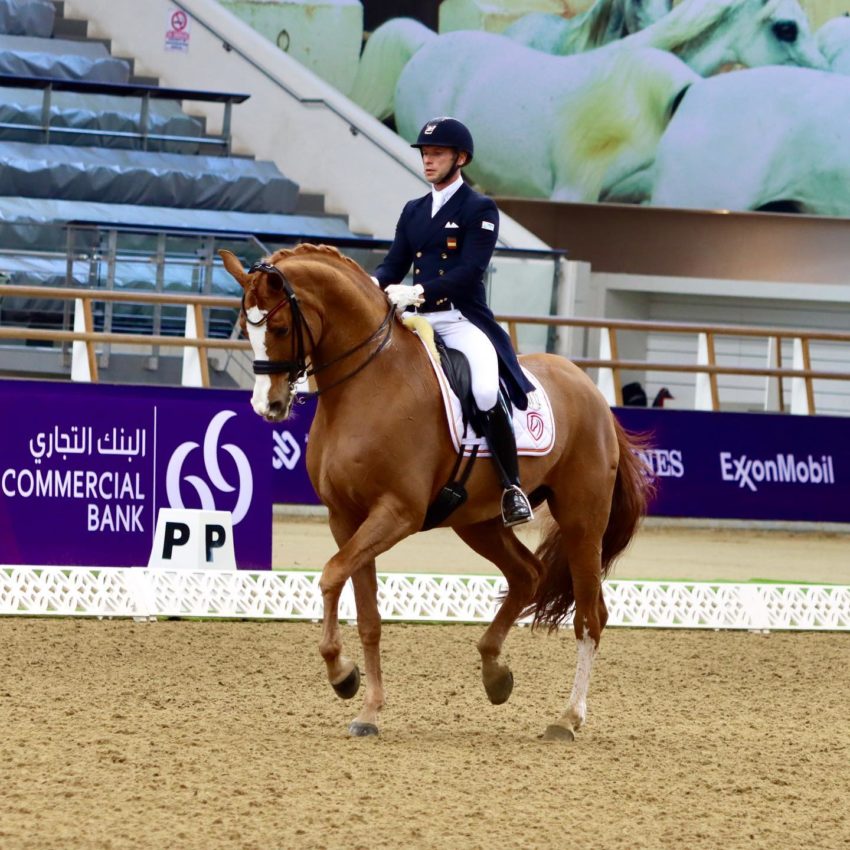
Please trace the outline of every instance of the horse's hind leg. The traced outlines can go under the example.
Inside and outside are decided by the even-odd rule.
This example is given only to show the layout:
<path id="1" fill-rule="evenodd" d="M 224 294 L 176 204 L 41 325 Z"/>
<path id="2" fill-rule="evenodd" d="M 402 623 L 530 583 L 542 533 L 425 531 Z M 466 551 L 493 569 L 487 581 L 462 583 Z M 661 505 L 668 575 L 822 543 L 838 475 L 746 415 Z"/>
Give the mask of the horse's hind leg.
<path id="1" fill-rule="evenodd" d="M 574 681 L 566 710 L 556 722 L 547 727 L 543 738 L 573 740 L 576 733 L 585 722 L 587 711 L 587 699 L 593 663 L 608 616 L 602 590 L 601 548 L 605 525 L 603 518 L 608 516 L 608 506 L 589 493 L 583 498 L 577 498 L 571 503 L 582 506 L 581 515 L 562 510 L 557 503 L 550 502 L 553 516 L 558 523 L 561 537 L 561 555 L 569 569 L 575 605 L 573 624 L 577 647 L 577 659 Z"/>
<path id="2" fill-rule="evenodd" d="M 492 622 L 478 642 L 478 648 L 482 661 L 482 679 L 487 694 L 492 704 L 501 704 L 507 701 L 513 688 L 513 676 L 508 665 L 500 660 L 502 647 L 509 631 L 521 613 L 530 604 L 536 590 L 541 570 L 539 561 L 517 538 L 512 530 L 503 526 L 501 519 L 497 518 L 486 522 L 455 529 L 456 533 L 475 551 L 496 565 L 504 574 L 508 584 L 508 590 Z"/>

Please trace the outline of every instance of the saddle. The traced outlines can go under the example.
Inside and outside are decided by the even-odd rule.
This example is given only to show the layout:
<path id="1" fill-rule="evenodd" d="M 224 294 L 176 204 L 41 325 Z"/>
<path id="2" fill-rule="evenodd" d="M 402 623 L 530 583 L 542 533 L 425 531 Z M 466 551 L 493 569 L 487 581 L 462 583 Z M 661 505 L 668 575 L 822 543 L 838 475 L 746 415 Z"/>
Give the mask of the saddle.
<path id="1" fill-rule="evenodd" d="M 432 348 L 452 391 L 460 402 L 464 428 L 471 425 L 476 434 L 480 437 L 484 436 L 481 420 L 482 413 L 477 406 L 472 390 L 471 372 L 468 359 L 461 351 L 448 347 L 440 334 L 428 323 L 415 317 L 406 317 L 404 321 L 407 326 L 416 331 L 428 346 Z M 503 386 L 500 386 L 499 399 L 510 415 L 512 412 L 512 405 L 509 397 Z"/>
<path id="2" fill-rule="evenodd" d="M 471 372 L 468 359 L 461 351 L 447 347 L 439 333 L 433 331 L 433 340 L 440 364 L 451 388 L 460 402 L 463 420 L 464 431 L 471 426 L 479 437 L 484 437 L 483 422 L 483 415 L 476 403 L 472 391 Z M 438 525 L 465 502 L 469 496 L 464 486 L 469 477 L 478 454 L 477 446 L 466 457 L 466 463 L 458 478 L 465 452 L 462 444 L 448 481 L 443 487 L 435 500 L 428 508 L 422 530 L 427 530 Z M 510 400 L 504 390 L 500 387 L 500 398 L 507 407 L 510 416 Z"/>

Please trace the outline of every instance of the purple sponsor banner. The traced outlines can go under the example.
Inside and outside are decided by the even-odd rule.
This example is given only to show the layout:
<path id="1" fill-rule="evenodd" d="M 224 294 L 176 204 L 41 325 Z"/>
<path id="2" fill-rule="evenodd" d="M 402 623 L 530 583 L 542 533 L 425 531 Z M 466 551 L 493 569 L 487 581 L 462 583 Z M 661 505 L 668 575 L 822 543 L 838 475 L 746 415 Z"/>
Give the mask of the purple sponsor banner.
<path id="1" fill-rule="evenodd" d="M 774 414 L 701 412 L 632 408 L 617 408 L 614 413 L 627 430 L 652 433 L 653 449 L 644 456 L 656 475 L 659 493 L 649 513 L 659 516 L 850 523 L 850 420 L 844 418 Z"/>
<path id="2" fill-rule="evenodd" d="M 656 516 L 850 523 L 850 420 L 844 418 L 750 413 L 718 413 L 646 408 L 616 408 L 613 413 L 628 430 L 651 433 L 654 448 L 645 455 L 656 476 L 658 493 L 649 513 Z M 296 408 L 294 418 L 274 426 L 272 498 L 278 504 L 318 504 L 318 499 L 308 479 L 304 458 L 308 432 L 316 409 L 314 397 Z"/>
<path id="3" fill-rule="evenodd" d="M 271 477 L 268 460 L 268 426 L 252 411 L 245 391 L 78 384 L 60 382 L 0 380 L 0 563 L 44 565 L 143 566 L 148 563 L 159 507 L 205 508 L 232 512 L 236 564 L 243 569 L 268 569 L 271 565 Z"/>
<path id="4" fill-rule="evenodd" d="M 307 475 L 305 456 L 309 432 L 315 413 L 317 401 L 315 396 L 299 396 L 290 419 L 273 426 L 272 469 L 272 499 L 274 503 L 315 505 L 321 503 Z"/>

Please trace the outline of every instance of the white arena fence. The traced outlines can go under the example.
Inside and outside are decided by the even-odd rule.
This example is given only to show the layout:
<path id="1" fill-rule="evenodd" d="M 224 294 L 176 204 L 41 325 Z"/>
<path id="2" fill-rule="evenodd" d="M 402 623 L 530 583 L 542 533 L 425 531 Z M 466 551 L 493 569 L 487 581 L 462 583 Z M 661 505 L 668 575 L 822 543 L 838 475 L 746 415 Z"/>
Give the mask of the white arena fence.
<path id="1" fill-rule="evenodd" d="M 173 570 L 138 568 L 81 568 L 0 566 L 0 614 L 16 616 L 75 616 L 146 619 L 183 617 L 311 621 L 322 619 L 322 600 L 318 585 L 320 572 L 203 570 Z M 605 598 L 610 613 L 609 626 L 702 629 L 793 630 L 850 631 L 850 586 L 837 585 L 611 580 L 605 582 Z M 380 573 L 379 578 L 379 607 L 385 621 L 450 623 L 483 623 L 491 621 L 506 585 L 501 576 Z M 349 622 L 356 618 L 352 587 L 348 582 L 340 602 L 340 619 Z"/>

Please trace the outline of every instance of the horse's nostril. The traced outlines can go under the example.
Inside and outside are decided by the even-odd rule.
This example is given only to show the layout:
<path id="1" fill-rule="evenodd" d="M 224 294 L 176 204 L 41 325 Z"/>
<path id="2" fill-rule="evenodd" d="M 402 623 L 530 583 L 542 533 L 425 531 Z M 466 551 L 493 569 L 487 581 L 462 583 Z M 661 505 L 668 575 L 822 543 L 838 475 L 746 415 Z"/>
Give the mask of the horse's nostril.
<path id="1" fill-rule="evenodd" d="M 285 408 L 282 402 L 278 401 L 271 401 L 268 406 L 268 413 L 271 415 L 278 415 L 283 413 Z"/>
<path id="2" fill-rule="evenodd" d="M 799 29 L 797 23 L 790 21 L 782 21 L 773 24 L 772 29 L 777 39 L 784 42 L 793 43 L 798 39 Z"/>

